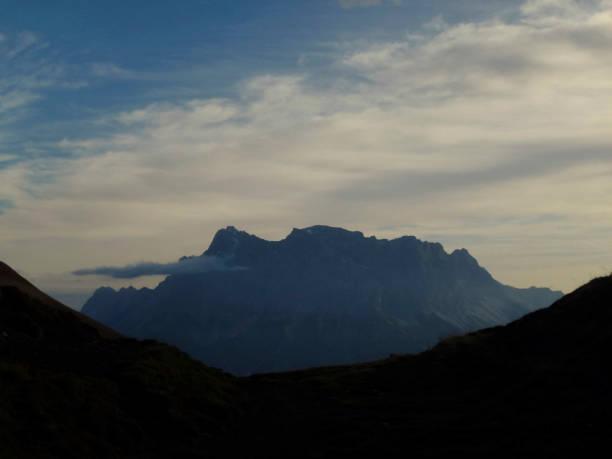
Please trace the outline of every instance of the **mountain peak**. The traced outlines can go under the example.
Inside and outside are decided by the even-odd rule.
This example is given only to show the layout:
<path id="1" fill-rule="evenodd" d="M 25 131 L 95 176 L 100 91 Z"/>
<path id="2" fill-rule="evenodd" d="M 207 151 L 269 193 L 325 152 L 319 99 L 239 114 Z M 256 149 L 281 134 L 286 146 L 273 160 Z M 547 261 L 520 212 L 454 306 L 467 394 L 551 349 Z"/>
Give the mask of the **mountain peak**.
<path id="1" fill-rule="evenodd" d="M 241 242 L 250 238 L 256 238 L 256 237 L 244 231 L 239 230 L 235 227 L 231 225 L 217 231 L 209 247 L 204 254 L 208 255 L 228 257 L 234 255 Z"/>
<path id="2" fill-rule="evenodd" d="M 303 236 L 314 236 L 327 238 L 334 237 L 332 238 L 341 237 L 356 237 L 363 238 L 364 236 L 362 232 L 358 231 L 352 231 L 339 227 L 335 227 L 323 225 L 316 225 L 300 229 L 294 227 L 292 231 L 286 238 L 287 239 Z"/>
<path id="3" fill-rule="evenodd" d="M 453 251 L 450 255 L 450 256 L 455 257 L 459 259 L 466 260 L 474 260 L 475 262 L 475 258 L 471 255 L 467 249 L 463 248 L 459 249 L 457 249 Z"/>

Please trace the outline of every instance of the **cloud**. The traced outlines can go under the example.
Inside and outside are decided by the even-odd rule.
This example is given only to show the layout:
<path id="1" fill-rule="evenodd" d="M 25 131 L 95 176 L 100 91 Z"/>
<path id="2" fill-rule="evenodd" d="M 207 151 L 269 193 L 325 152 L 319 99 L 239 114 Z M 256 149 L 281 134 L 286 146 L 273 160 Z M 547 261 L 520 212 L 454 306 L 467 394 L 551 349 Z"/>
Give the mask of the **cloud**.
<path id="1" fill-rule="evenodd" d="M 34 54 L 45 45 L 39 41 L 36 35 L 30 32 L 23 32 L 11 40 L 3 35 L 0 41 L 0 113 L 3 118 L 0 125 L 5 125 L 13 121 L 17 113 L 35 101 L 40 97 L 36 90 L 48 83 L 41 77 L 40 69 L 29 64 L 30 55 Z M 0 141 L 3 139 L 0 131 Z"/>
<path id="2" fill-rule="evenodd" d="M 561 16 L 565 17 L 574 18 L 584 13 L 585 7 L 589 2 L 573 0 L 527 0 L 521 7 L 521 11 L 528 16 L 537 16 L 545 19 L 549 17 Z"/>
<path id="3" fill-rule="evenodd" d="M 45 46 L 44 44 L 41 44 L 39 37 L 34 33 L 30 31 L 23 31 L 17 35 L 12 47 L 5 49 L 3 53 L 5 57 L 11 60 L 17 56 L 25 53 L 31 50 L 36 47 Z"/>
<path id="4" fill-rule="evenodd" d="M 109 80 L 130 79 L 136 77 L 133 73 L 110 62 L 94 62 L 66 63 L 59 50 L 54 48 L 38 34 L 30 31 L 24 31 L 16 34 L 2 35 L 0 42 L 0 155 L 17 157 L 24 161 L 33 156 L 45 158 L 57 153 L 57 145 L 46 142 L 42 147 L 34 142 L 45 143 L 34 139 L 43 137 L 42 132 L 53 132 L 62 124 L 61 110 L 54 106 L 51 116 L 44 104 L 63 91 L 74 91 L 87 87 L 92 83 L 99 84 Z M 71 119 L 69 124 L 73 127 L 82 120 Z M 61 106 L 66 105 L 67 97 L 61 97 Z M 50 128 L 49 124 L 54 124 L 54 129 Z M 6 165 L 0 164 L 0 170 Z M 53 138 L 48 133 L 45 137 Z"/>
<path id="5" fill-rule="evenodd" d="M 95 62 L 90 64 L 91 74 L 96 77 L 109 78 L 134 78 L 136 74 L 111 62 Z"/>
<path id="6" fill-rule="evenodd" d="M 612 7 L 609 2 L 529 2 L 515 10 L 516 21 L 507 16 L 452 25 L 438 20 L 404 39 L 343 48 L 329 69 L 337 78 L 321 80 L 316 72 L 260 75 L 244 81 L 233 98 L 155 101 L 105 118 L 106 135 L 69 138 L 57 146 L 66 153 L 62 158 L 38 158 L 0 171 L 0 197 L 12 200 L 16 208 L 5 210 L 0 227 L 5 253 L 35 265 L 41 259 L 60 260 L 54 269 L 72 271 L 86 260 L 92 265 L 123 265 L 154 251 L 159 259 L 169 259 L 201 249 L 218 228 L 232 223 L 267 238 L 281 238 L 289 228 L 321 223 L 344 226 L 385 237 L 399 236 L 398 230 L 378 230 L 419 224 L 420 237 L 432 236 L 457 242 L 463 236 L 477 244 L 469 250 L 502 281 L 530 286 L 534 282 L 568 290 L 592 274 L 592 266 L 603 265 L 612 255 L 609 239 L 612 222 L 612 155 L 612 59 Z M 574 255 L 552 262 L 550 252 L 566 253 L 569 245 Z M 565 220 L 545 221 L 536 217 L 552 213 L 566 216 Z"/>
<path id="7" fill-rule="evenodd" d="M 178 275 L 202 273 L 213 271 L 239 270 L 244 268 L 228 265 L 226 260 L 212 256 L 200 256 L 198 257 L 184 258 L 177 262 L 171 263 L 162 263 L 146 262 L 120 267 L 102 267 L 76 270 L 72 274 L 77 276 L 94 275 L 106 276 L 117 279 L 131 279 L 144 276 L 169 275 Z"/>
<path id="8" fill-rule="evenodd" d="M 8 114 L 10 117 L 10 113 L 15 111 L 20 108 L 24 107 L 39 99 L 40 95 L 28 91 L 20 90 L 7 90 L 0 95 L 0 114 Z M 2 124 L 6 124 L 6 118 Z"/>

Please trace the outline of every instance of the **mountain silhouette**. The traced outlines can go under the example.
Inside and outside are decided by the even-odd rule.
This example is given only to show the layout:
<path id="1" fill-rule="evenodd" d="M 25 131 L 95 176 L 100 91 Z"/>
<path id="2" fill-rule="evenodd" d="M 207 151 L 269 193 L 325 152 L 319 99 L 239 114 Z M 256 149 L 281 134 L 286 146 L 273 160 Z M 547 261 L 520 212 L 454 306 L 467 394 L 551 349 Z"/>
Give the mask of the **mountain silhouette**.
<path id="1" fill-rule="evenodd" d="M 124 338 L 44 297 L 5 265 L 0 267 L 0 458 L 46 457 L 53 458 L 108 457 L 133 458 L 156 457 L 300 458 L 409 457 L 445 458 L 449 457 L 506 458 L 592 457 L 609 445 L 612 406 L 610 354 L 612 347 L 612 277 L 597 278 L 551 305 L 511 323 L 444 340 L 430 350 L 416 355 L 400 355 L 367 363 L 237 378 L 205 366 L 172 347 L 155 341 Z"/>
<path id="2" fill-rule="evenodd" d="M 83 313 L 129 336 L 158 339 L 175 345 L 205 363 L 239 375 L 372 360 L 394 353 L 414 353 L 430 348 L 442 338 L 508 322 L 536 309 L 550 305 L 561 293 L 542 288 L 518 289 L 500 284 L 464 249 L 447 254 L 440 244 L 419 241 L 415 236 L 389 240 L 366 237 L 360 232 L 325 226 L 295 229 L 282 241 L 267 241 L 230 226 L 217 232 L 210 246 L 199 258 L 203 260 L 221 260 L 223 266 L 214 270 L 169 275 L 156 289 L 98 289 L 83 307 Z M 194 257 L 183 258 L 194 266 Z"/>

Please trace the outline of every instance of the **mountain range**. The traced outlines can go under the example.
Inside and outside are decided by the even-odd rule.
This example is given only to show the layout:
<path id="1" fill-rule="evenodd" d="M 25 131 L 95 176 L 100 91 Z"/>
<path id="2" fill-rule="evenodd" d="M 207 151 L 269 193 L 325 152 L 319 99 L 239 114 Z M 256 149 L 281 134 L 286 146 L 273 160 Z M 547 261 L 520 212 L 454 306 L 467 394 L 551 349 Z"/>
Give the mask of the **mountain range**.
<path id="1" fill-rule="evenodd" d="M 509 324 L 443 340 L 430 350 L 416 355 L 398 355 L 374 362 L 238 378 L 203 365 L 177 349 L 160 342 L 127 338 L 49 298 L 0 262 L 0 457 L 9 459 L 33 457 L 66 458 L 225 457 L 229 458 L 404 457 L 546 458 L 551 457 L 594 457 L 610 444 L 612 403 L 610 353 L 612 346 L 612 276 L 597 278 L 551 305 Z"/>
<path id="2" fill-rule="evenodd" d="M 267 241 L 230 226 L 217 232 L 207 250 L 200 257 L 185 257 L 177 264 L 178 268 L 154 289 L 98 289 L 82 308 L 83 313 L 128 336 L 157 339 L 173 344 L 205 363 L 239 375 L 359 362 L 381 358 L 393 353 L 414 353 L 428 349 L 442 338 L 509 322 L 531 311 L 549 305 L 562 294 L 545 288 L 518 289 L 498 283 L 464 248 L 447 254 L 441 244 L 421 241 L 411 236 L 390 240 L 365 237 L 361 232 L 323 226 L 295 229 L 282 241 Z"/>

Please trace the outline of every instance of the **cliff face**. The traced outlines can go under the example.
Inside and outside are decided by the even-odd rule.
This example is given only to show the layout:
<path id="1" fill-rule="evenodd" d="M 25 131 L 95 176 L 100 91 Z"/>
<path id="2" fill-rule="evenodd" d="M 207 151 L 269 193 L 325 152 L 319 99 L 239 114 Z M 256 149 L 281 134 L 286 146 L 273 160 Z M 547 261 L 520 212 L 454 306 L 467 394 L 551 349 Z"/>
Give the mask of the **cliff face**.
<path id="1" fill-rule="evenodd" d="M 393 353 L 415 353 L 429 348 L 441 338 L 511 321 L 535 309 L 547 306 L 562 294 L 545 289 L 516 289 L 500 284 L 464 249 L 447 254 L 440 244 L 423 242 L 413 237 L 383 240 L 338 228 L 315 226 L 301 230 L 295 229 L 283 241 L 267 241 L 231 227 L 218 231 L 202 259 L 214 259 L 217 269 L 204 272 L 171 275 L 154 290 L 124 289 L 118 292 L 107 289 L 99 289 L 82 309 L 84 313 L 129 336 L 160 339 L 176 345 L 203 362 L 239 374 L 247 374 L 371 360 Z M 184 262 L 194 263 L 193 257 Z"/>

